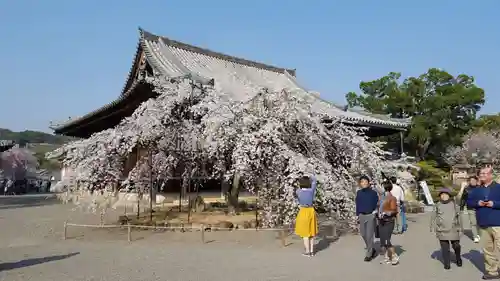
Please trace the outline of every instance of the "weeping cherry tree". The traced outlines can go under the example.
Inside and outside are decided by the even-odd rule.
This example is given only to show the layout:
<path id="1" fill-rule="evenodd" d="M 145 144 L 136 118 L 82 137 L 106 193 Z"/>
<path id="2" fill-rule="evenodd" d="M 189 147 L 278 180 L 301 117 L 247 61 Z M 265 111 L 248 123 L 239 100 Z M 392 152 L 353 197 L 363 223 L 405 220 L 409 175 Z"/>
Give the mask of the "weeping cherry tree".
<path id="1" fill-rule="evenodd" d="M 73 190 L 98 190 L 104 192 L 108 187 L 134 185 L 140 193 L 146 193 L 151 187 L 147 176 L 152 174 L 155 179 L 168 178 L 180 170 L 185 183 L 195 173 L 205 169 L 211 177 L 222 180 L 241 180 L 244 188 L 258 196 L 264 226 L 272 226 L 291 223 L 298 209 L 295 193 L 298 179 L 304 176 L 316 176 L 319 182 L 315 204 L 327 212 L 338 211 L 341 220 L 346 222 L 351 228 L 355 226 L 354 206 L 355 176 L 366 173 L 378 179 L 381 169 L 387 165 L 382 158 L 383 153 L 378 143 L 370 143 L 361 129 L 346 125 L 337 116 L 337 110 L 300 89 L 284 89 L 277 91 L 253 88 L 255 94 L 243 99 L 235 99 L 233 94 L 225 92 L 215 86 L 197 84 L 188 79 L 173 80 L 156 77 L 147 80 L 158 95 L 140 105 L 131 116 L 126 118 L 116 127 L 94 134 L 90 138 L 73 142 L 61 148 L 65 156 L 63 163 L 74 170 L 75 180 L 80 183 Z M 127 174 L 123 173 L 124 164 L 131 152 L 138 147 L 147 147 L 152 155 L 151 162 L 144 156 L 137 161 L 133 169 Z M 228 196 L 231 202 L 237 201 L 237 191 Z M 195 150 L 201 152 L 195 155 L 187 152 Z"/>

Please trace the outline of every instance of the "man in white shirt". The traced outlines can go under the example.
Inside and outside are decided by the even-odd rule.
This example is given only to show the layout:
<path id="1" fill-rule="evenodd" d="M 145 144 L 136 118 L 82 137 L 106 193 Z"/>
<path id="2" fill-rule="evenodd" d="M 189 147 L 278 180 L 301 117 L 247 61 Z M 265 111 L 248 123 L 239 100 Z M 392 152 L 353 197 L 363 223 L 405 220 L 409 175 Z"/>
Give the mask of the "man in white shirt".
<path id="1" fill-rule="evenodd" d="M 403 203 L 404 199 L 404 192 L 403 188 L 399 185 L 396 177 L 391 177 L 390 180 L 393 186 L 392 191 L 391 189 L 391 194 L 396 198 L 398 206 L 398 213 L 396 219 L 396 225 L 394 229 L 394 233 L 397 234 L 401 234 L 403 231 L 403 224 L 401 214 L 402 209 L 401 207 Z"/>

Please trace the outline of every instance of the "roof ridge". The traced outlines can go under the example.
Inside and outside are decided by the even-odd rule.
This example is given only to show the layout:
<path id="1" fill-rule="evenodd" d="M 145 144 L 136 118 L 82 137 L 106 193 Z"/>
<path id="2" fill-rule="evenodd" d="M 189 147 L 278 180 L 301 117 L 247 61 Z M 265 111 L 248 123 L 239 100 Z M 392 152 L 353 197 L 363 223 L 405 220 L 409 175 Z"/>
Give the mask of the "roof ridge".
<path id="1" fill-rule="evenodd" d="M 263 63 L 225 54 L 223 53 L 213 51 L 209 49 L 196 46 L 171 39 L 167 37 L 163 36 L 156 35 L 145 30 L 139 27 L 139 30 L 144 39 L 151 41 L 156 41 L 161 38 L 164 43 L 169 46 L 175 47 L 189 51 L 232 62 L 252 67 L 263 69 L 270 71 L 281 73 L 287 72 L 294 77 L 296 76 L 296 69 L 291 69 L 283 68 Z"/>

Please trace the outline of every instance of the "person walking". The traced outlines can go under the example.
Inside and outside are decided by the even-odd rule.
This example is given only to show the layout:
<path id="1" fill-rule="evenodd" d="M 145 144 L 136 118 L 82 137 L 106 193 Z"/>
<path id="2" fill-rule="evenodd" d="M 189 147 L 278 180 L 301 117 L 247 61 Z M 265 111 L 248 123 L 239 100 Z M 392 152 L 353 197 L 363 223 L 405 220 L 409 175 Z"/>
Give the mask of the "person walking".
<path id="1" fill-rule="evenodd" d="M 462 266 L 460 239 L 461 234 L 463 231 L 459 209 L 456 204 L 451 195 L 451 189 L 444 188 L 439 191 L 439 200 L 435 206 L 431 219 L 431 232 L 435 232 L 440 244 L 444 267 L 444 269 L 449 270 L 451 266 L 450 244 L 454 251 L 456 258 L 456 263 L 458 267 Z"/>
<path id="2" fill-rule="evenodd" d="M 393 186 L 392 182 L 386 182 L 383 184 L 384 192 L 379 201 L 378 206 L 378 216 L 377 214 L 381 250 L 385 257 L 383 263 L 395 265 L 399 264 L 399 258 L 392 244 L 391 239 L 395 226 L 396 217 L 398 212 L 397 200 L 391 193 Z"/>
<path id="3" fill-rule="evenodd" d="M 403 188 L 399 185 L 396 177 L 392 177 L 391 176 L 390 181 L 391 182 L 393 187 L 392 186 L 391 194 L 396 198 L 397 204 L 398 212 L 395 219 L 395 223 L 394 234 L 402 234 L 405 230 L 405 220 L 403 219 L 404 213 L 404 192 Z"/>
<path id="4" fill-rule="evenodd" d="M 484 280 L 500 279 L 499 270 L 500 269 L 499 262 L 496 251 L 500 248 L 500 185 L 493 180 L 493 169 L 490 167 L 480 169 L 479 177 L 482 187 L 480 188 L 476 188 L 469 192 L 467 203 L 468 207 L 476 210 L 476 218 L 481 239 L 484 245 L 483 251 L 485 266 L 485 273 L 482 278 Z"/>
<path id="5" fill-rule="evenodd" d="M 300 209 L 296 218 L 295 229 L 295 233 L 303 239 L 305 249 L 303 255 L 309 257 L 314 256 L 314 238 L 318 232 L 318 225 L 316 213 L 313 205 L 317 183 L 316 177 L 314 175 L 312 178 L 304 177 L 299 180 L 299 188 L 297 191 L 298 201 Z"/>
<path id="6" fill-rule="evenodd" d="M 470 176 L 468 182 L 468 186 L 463 190 L 462 195 L 460 199 L 460 209 L 471 228 L 472 236 L 474 243 L 479 243 L 480 239 L 479 233 L 479 229 L 477 225 L 476 216 L 476 210 L 473 208 L 467 208 L 467 202 L 469 194 L 473 189 L 478 187 L 478 178 L 475 176 Z"/>
<path id="7" fill-rule="evenodd" d="M 364 241 L 366 247 L 366 251 L 364 261 L 369 262 L 375 258 L 377 254 L 374 245 L 377 206 L 379 198 L 378 193 L 370 185 L 370 179 L 366 176 L 361 176 L 359 179 L 359 183 L 360 189 L 357 191 L 355 200 L 356 212 L 360 226 L 360 233 Z"/>

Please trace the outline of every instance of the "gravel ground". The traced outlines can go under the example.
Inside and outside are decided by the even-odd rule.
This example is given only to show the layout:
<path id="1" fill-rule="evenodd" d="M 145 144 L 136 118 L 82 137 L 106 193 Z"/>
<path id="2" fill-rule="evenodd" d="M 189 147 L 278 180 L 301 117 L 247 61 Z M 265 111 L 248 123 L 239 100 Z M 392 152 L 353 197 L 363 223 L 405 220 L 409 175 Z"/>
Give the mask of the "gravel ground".
<path id="1" fill-rule="evenodd" d="M 126 231 L 72 228 L 68 230 L 69 240 L 62 241 L 63 221 L 68 220 L 75 222 L 94 224 L 99 223 L 99 216 L 72 211 L 70 205 L 62 205 L 45 196 L 0 197 L 0 280 L 35 280 L 39 281 L 102 280 L 112 281 L 127 280 L 181 280 L 185 281 L 206 280 L 239 280 L 243 281 L 286 280 L 338 280 L 343 279 L 351 281 L 364 280 L 382 281 L 443 280 L 481 280 L 482 257 L 477 246 L 466 237 L 462 239 L 464 262 L 464 267 L 445 272 L 439 261 L 432 257 L 438 246 L 438 242 L 428 230 L 429 215 L 419 215 L 412 217 L 409 232 L 392 240 L 401 254 L 401 264 L 397 266 L 380 265 L 378 260 L 368 263 L 363 262 L 363 244 L 358 236 L 344 236 L 338 240 L 324 238 L 319 240 L 317 248 L 321 251 L 313 258 L 301 257 L 301 241 L 295 238 L 288 238 L 288 247 L 282 248 L 276 233 L 268 231 L 215 232 L 206 234 L 207 243 L 201 244 L 200 233 L 181 233 L 142 231 L 133 231 L 133 243 L 127 242 Z"/>

